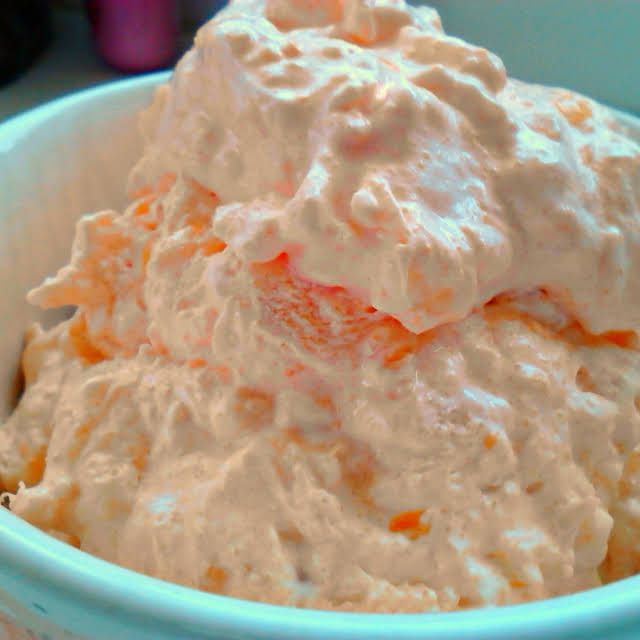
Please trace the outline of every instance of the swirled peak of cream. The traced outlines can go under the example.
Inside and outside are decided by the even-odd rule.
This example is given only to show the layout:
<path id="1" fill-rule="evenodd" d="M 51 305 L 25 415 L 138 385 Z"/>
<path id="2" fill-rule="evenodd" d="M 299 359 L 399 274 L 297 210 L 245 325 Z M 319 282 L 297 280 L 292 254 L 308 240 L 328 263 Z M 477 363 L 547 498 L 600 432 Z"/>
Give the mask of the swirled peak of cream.
<path id="1" fill-rule="evenodd" d="M 194 47 L 179 64 L 169 85 L 162 87 L 144 118 L 147 148 L 132 177 L 133 186 L 147 185 L 166 172 L 183 172 L 217 192 L 224 204 L 214 225 L 219 236 L 248 260 L 265 261 L 287 250 L 300 274 L 322 284 L 344 286 L 417 333 L 462 318 L 499 292 L 541 286 L 563 300 L 585 327 L 596 333 L 630 328 L 640 323 L 640 280 L 633 275 L 640 269 L 640 229 L 634 213 L 640 208 L 640 148 L 617 130 L 606 109 L 567 91 L 543 89 L 507 79 L 502 62 L 493 54 L 443 33 L 437 14 L 429 8 L 410 8 L 401 1 L 321 0 L 311 3 L 301 0 L 238 1 L 198 31 Z"/>

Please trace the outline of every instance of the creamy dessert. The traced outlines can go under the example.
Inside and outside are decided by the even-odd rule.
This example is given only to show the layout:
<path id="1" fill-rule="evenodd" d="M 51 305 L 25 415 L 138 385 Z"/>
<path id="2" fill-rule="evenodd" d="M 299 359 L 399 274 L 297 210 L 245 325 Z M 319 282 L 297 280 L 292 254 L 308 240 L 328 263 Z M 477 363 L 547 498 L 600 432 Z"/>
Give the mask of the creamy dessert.
<path id="1" fill-rule="evenodd" d="M 75 316 L 50 330 L 30 328 L 23 360 L 26 388 L 17 409 L 0 430 L 0 483 L 12 511 L 51 534 L 102 558 L 159 578 L 229 596 L 307 607 L 377 611 L 431 611 L 522 602 L 581 590 L 640 571 L 640 150 L 606 108 L 568 91 L 539 87 L 508 79 L 499 57 L 444 33 L 436 11 L 395 0 L 237 0 L 205 26 L 142 118 L 146 149 L 131 176 L 132 204 L 122 213 L 106 210 L 80 219 L 70 264 L 29 294 L 30 301 L 45 308 L 74 304 Z"/>

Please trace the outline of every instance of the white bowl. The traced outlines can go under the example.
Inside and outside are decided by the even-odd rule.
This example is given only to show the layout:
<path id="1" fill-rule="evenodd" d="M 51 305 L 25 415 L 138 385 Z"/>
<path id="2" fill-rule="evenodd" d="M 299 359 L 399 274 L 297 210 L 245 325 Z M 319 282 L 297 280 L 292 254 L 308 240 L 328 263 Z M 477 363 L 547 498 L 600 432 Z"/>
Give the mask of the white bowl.
<path id="1" fill-rule="evenodd" d="M 68 262 L 75 223 L 81 214 L 106 208 L 117 208 L 125 203 L 125 187 L 128 173 L 140 153 L 141 143 L 137 125 L 137 112 L 148 104 L 154 86 L 169 75 L 162 73 L 104 85 L 56 100 L 0 124 L 0 277 L 2 297 L 0 323 L 0 419 L 6 417 L 13 398 L 19 353 L 22 347 L 22 337 L 27 324 L 37 318 L 49 323 L 61 316 L 60 312 L 45 314 L 27 305 L 24 296 L 28 290 Z"/>
<path id="2" fill-rule="evenodd" d="M 51 538 L 0 507 L 0 640 L 65 639 L 126 640 L 130 639 L 171 640 L 202 639 L 269 640 L 555 640 L 579 639 L 636 640 L 640 637 L 640 576 L 579 594 L 523 605 L 445 614 L 404 615 L 321 612 L 271 606 L 203 593 L 143 576 L 100 560 Z M 0 125 L 0 324 L 0 419 L 9 413 L 24 329 L 33 319 L 53 319 L 27 306 L 24 295 L 30 288 L 67 261 L 75 220 L 84 212 L 123 205 L 127 173 L 141 150 L 134 115 L 149 99 L 153 86 L 167 76 L 163 74 L 109 84 L 59 100 Z M 627 125 L 640 136 L 640 125 L 628 118 Z"/>

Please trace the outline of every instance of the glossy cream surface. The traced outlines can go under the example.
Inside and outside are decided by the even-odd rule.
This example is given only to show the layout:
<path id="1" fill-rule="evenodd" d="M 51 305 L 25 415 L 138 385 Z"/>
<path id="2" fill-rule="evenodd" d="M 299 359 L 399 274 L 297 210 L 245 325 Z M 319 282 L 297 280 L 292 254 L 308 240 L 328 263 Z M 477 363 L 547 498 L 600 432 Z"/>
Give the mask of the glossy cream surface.
<path id="1" fill-rule="evenodd" d="M 30 328 L 23 360 L 27 391 L 0 433 L 0 481 L 16 514 L 90 553 L 160 578 L 231 596 L 312 607 L 380 611 L 442 610 L 525 601 L 584 589 L 640 570 L 640 207 L 640 150 L 605 108 L 579 95 L 510 80 L 496 55 L 444 34 L 436 12 L 395 1 L 238 0 L 199 30 L 193 45 L 142 117 L 146 148 L 131 176 L 132 204 L 122 213 L 103 210 L 79 221 L 70 264 L 28 295 L 41 307 L 77 306 L 74 317 L 49 331 Z"/>

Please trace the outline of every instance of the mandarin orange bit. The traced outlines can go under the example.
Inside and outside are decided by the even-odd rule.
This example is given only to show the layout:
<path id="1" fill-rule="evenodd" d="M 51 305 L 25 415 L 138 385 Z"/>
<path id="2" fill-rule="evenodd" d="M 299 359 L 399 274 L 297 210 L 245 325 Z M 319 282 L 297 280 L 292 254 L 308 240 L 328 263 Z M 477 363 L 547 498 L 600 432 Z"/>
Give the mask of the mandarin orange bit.
<path id="1" fill-rule="evenodd" d="M 483 444 L 485 448 L 489 450 L 493 448 L 497 442 L 498 439 L 496 435 L 492 433 L 487 433 L 489 434 L 486 434 L 483 440 Z"/>
<path id="2" fill-rule="evenodd" d="M 216 593 L 222 592 L 228 579 L 228 575 L 226 570 L 218 566 L 210 565 L 205 574 L 205 578 L 203 587 L 205 591 Z"/>
<path id="3" fill-rule="evenodd" d="M 425 509 L 414 509 L 416 510 L 411 510 L 400 512 L 391 517 L 388 524 L 389 531 L 394 532 L 403 532 L 408 530 L 417 528 L 420 524 L 420 519 Z"/>
<path id="4" fill-rule="evenodd" d="M 160 193 L 165 193 L 169 191 L 173 186 L 177 178 L 176 174 L 172 172 L 167 172 L 160 177 L 157 182 L 156 187 L 156 191 Z"/>
<path id="5" fill-rule="evenodd" d="M 24 475 L 22 479 L 27 486 L 32 486 L 40 482 L 44 474 L 46 463 L 46 455 L 47 451 L 46 447 L 42 446 L 36 450 L 26 463 L 24 470 Z"/>
<path id="6" fill-rule="evenodd" d="M 68 328 L 68 334 L 73 348 L 77 355 L 88 364 L 95 364 L 104 360 L 108 357 L 104 352 L 92 343 L 87 332 L 88 329 L 85 315 L 81 314 L 71 321 Z"/>
<path id="7" fill-rule="evenodd" d="M 140 216 L 144 215 L 149 212 L 150 208 L 150 204 L 153 200 L 153 196 L 148 196 L 139 201 L 134 210 L 134 216 Z"/>
<path id="8" fill-rule="evenodd" d="M 201 244 L 201 248 L 204 255 L 208 257 L 222 251 L 227 247 L 226 243 L 217 237 L 214 237 L 205 241 Z"/>
<path id="9" fill-rule="evenodd" d="M 517 578 L 514 578 L 509 581 L 510 586 L 514 588 L 519 589 L 524 588 L 528 586 L 528 583 L 522 580 Z"/>

